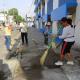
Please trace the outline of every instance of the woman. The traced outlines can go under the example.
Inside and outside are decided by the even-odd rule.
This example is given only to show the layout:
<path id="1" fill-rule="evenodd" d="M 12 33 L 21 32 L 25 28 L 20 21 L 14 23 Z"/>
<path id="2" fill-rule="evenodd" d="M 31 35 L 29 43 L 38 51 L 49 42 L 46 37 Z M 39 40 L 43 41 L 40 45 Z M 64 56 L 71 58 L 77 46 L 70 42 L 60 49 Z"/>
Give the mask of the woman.
<path id="1" fill-rule="evenodd" d="M 75 42 L 74 33 L 75 31 L 73 27 L 72 26 L 72 21 L 71 20 L 66 18 L 67 17 L 65 17 L 61 19 L 62 26 L 64 27 L 63 30 L 63 32 L 61 36 L 59 36 L 59 38 L 64 40 L 63 43 L 61 51 L 60 60 L 61 61 L 56 62 L 55 65 L 63 65 L 63 61 L 66 54 L 67 57 L 67 61 L 68 60 L 67 64 L 73 65 L 74 64 L 73 60 L 72 55 L 70 52 L 71 48 Z"/>
<path id="2" fill-rule="evenodd" d="M 4 27 L 6 28 L 4 28 L 5 34 L 5 41 L 6 47 L 8 51 L 11 51 L 11 38 L 12 28 L 7 22 Z"/>

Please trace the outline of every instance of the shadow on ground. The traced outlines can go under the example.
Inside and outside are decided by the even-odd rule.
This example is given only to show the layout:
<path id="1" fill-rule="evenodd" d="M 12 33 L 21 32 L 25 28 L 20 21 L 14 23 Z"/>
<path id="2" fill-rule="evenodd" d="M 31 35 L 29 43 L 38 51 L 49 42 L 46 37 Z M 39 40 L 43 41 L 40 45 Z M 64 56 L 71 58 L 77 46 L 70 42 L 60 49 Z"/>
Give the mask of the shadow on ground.
<path id="1" fill-rule="evenodd" d="M 12 75 L 11 70 L 10 70 L 8 65 L 3 63 L 3 60 L 0 60 L 0 80 L 13 80 L 12 77 Z"/>

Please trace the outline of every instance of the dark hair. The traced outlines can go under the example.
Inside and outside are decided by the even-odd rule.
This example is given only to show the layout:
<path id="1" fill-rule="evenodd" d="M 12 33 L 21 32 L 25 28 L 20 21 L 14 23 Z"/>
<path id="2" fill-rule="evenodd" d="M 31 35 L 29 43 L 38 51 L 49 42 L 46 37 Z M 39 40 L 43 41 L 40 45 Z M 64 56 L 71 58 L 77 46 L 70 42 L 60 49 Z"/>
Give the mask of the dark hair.
<path id="1" fill-rule="evenodd" d="M 67 21 L 70 26 L 71 24 L 72 29 L 74 26 L 72 24 L 72 19 L 70 18 L 68 18 Z"/>
<path id="2" fill-rule="evenodd" d="M 67 17 L 64 17 L 60 20 L 63 22 L 67 21 Z"/>
<path id="3" fill-rule="evenodd" d="M 70 18 L 64 17 L 60 20 L 64 22 L 67 21 L 68 24 L 72 26 L 70 27 L 74 27 L 72 24 L 72 19 Z"/>
<path id="4" fill-rule="evenodd" d="M 70 18 L 67 19 L 68 24 L 72 25 L 72 19 Z"/>

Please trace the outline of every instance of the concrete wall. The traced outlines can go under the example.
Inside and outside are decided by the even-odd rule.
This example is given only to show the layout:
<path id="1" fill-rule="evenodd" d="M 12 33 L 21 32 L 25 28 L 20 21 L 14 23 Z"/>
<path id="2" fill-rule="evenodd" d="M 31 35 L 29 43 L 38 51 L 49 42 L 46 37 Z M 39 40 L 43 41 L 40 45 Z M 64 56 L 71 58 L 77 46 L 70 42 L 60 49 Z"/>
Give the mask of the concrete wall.
<path id="1" fill-rule="evenodd" d="M 52 28 L 52 34 L 57 34 L 57 21 L 53 21 Z M 59 7 L 59 0 L 53 0 L 53 10 L 54 10 Z"/>
<path id="2" fill-rule="evenodd" d="M 48 0 L 45 0 L 45 14 L 47 14 L 47 9 L 48 5 L 47 4 Z"/>
<path id="3" fill-rule="evenodd" d="M 80 48 L 80 4 L 78 4 L 76 11 L 75 23 L 76 25 L 75 33 L 76 45 L 77 46 Z"/>

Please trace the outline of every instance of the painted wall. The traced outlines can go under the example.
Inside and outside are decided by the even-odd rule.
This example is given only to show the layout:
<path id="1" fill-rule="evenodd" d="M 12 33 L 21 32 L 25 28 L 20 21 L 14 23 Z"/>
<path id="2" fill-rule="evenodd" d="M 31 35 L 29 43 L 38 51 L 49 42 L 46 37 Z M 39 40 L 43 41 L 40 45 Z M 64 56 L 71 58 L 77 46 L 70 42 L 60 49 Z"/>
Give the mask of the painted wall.
<path id="1" fill-rule="evenodd" d="M 47 6 L 48 4 L 47 11 L 48 15 L 50 15 L 53 9 L 53 0 L 48 0 Z"/>
<path id="2" fill-rule="evenodd" d="M 80 0 L 77 1 L 79 1 L 78 4 L 78 5 L 76 9 L 76 18 L 75 22 L 76 26 L 75 33 L 76 44 L 80 49 Z"/>
<path id="3" fill-rule="evenodd" d="M 53 10 L 59 7 L 59 0 L 53 0 Z"/>
<path id="4" fill-rule="evenodd" d="M 57 34 L 57 21 L 53 21 L 52 26 L 52 34 Z M 59 0 L 53 0 L 53 10 L 54 10 L 59 7 Z"/>
<path id="5" fill-rule="evenodd" d="M 42 12 L 42 16 L 46 15 L 45 14 L 45 7 L 43 7 Z"/>
<path id="6" fill-rule="evenodd" d="M 47 4 L 48 0 L 45 0 L 45 14 L 47 14 L 47 6 L 48 8 Z"/>
<path id="7" fill-rule="evenodd" d="M 71 2 L 76 2 L 78 0 L 59 0 L 59 6 L 63 5 L 64 3 Z"/>

